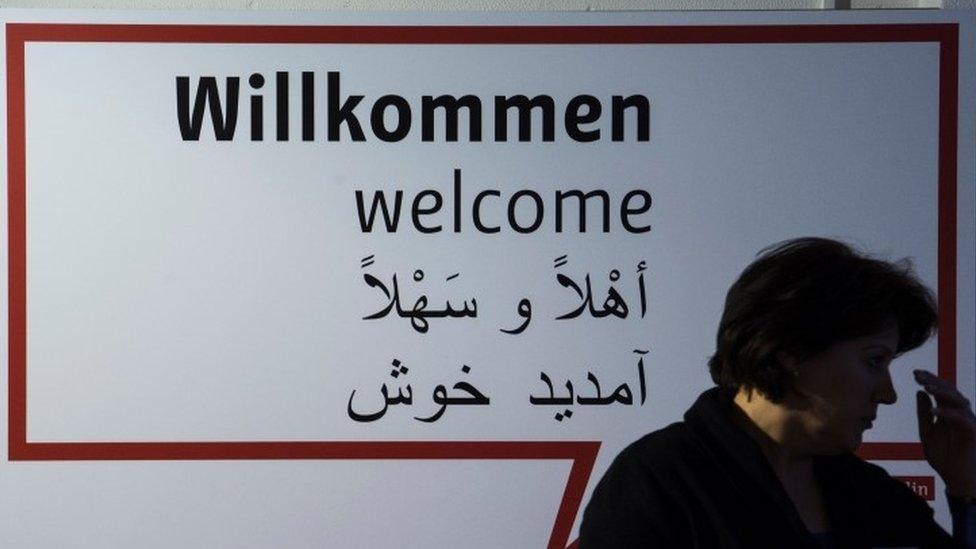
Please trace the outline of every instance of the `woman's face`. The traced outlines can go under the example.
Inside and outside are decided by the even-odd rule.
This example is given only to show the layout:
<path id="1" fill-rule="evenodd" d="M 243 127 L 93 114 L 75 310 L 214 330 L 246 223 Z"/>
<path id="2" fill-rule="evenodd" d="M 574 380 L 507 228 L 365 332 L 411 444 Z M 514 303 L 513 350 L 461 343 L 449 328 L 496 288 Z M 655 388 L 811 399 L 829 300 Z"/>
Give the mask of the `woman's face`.
<path id="1" fill-rule="evenodd" d="M 838 342 L 818 355 L 804 362 L 793 361 L 787 357 L 781 358 L 788 370 L 795 371 L 794 391 L 786 401 L 794 414 L 795 423 L 815 454 L 833 454 L 855 450 L 861 443 L 863 432 L 871 427 L 876 417 L 878 404 L 893 404 L 897 398 L 890 375 L 889 367 L 898 343 L 898 328 L 893 322 L 890 327 L 876 334 Z"/>

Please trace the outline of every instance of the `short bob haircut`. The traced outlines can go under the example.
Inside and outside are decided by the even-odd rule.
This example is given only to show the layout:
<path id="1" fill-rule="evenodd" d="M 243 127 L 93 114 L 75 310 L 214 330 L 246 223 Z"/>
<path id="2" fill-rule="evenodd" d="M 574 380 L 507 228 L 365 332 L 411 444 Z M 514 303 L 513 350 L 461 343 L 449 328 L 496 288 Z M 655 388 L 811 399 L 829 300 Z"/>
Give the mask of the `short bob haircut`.
<path id="1" fill-rule="evenodd" d="M 919 347 L 936 331 L 937 309 L 935 295 L 915 276 L 910 259 L 890 262 L 870 257 L 841 242 L 825 238 L 805 237 L 776 243 L 760 251 L 756 260 L 746 268 L 728 291 L 718 331 L 716 353 L 707 362 L 713 381 L 722 387 L 755 389 L 773 402 L 781 402 L 792 388 L 791 379 L 777 358 L 777 352 L 784 352 L 802 361 L 812 358 L 838 342 L 881 332 L 893 321 L 898 325 L 899 337 L 896 355 Z"/>

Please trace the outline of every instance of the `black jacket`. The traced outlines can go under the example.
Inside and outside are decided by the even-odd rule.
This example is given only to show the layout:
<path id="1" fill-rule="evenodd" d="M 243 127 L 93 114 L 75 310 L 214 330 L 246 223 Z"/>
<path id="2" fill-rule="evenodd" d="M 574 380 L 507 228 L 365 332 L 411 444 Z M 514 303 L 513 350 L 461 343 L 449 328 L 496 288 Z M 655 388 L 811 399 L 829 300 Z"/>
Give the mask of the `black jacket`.
<path id="1" fill-rule="evenodd" d="M 585 511 L 580 532 L 580 549 L 626 548 L 798 548 L 820 548 L 807 529 L 756 442 L 731 422 L 733 392 L 714 387 L 702 394 L 680 422 L 650 434 L 633 443 L 618 456 L 599 483 Z M 954 547 L 952 539 L 933 519 L 933 510 L 904 484 L 890 477 L 881 467 L 865 462 L 851 453 L 814 459 L 814 473 L 823 493 L 835 543 L 842 548 L 885 547 Z"/>

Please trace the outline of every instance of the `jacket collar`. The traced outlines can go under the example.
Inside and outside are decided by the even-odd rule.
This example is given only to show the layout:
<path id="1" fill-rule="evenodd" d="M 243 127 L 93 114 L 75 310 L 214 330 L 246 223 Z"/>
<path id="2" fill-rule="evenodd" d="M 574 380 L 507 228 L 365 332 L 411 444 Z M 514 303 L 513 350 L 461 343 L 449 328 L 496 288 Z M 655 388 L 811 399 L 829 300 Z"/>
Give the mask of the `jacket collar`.
<path id="1" fill-rule="evenodd" d="M 735 390 L 719 387 L 715 387 L 702 393 L 684 416 L 684 420 L 695 436 L 701 440 L 703 446 L 726 473 L 741 495 L 743 501 L 753 501 L 758 508 L 766 507 L 770 517 L 777 516 L 786 518 L 786 528 L 797 535 L 798 540 L 813 542 L 792 501 L 786 493 L 758 444 L 733 421 L 733 414 L 744 414 L 733 402 Z"/>

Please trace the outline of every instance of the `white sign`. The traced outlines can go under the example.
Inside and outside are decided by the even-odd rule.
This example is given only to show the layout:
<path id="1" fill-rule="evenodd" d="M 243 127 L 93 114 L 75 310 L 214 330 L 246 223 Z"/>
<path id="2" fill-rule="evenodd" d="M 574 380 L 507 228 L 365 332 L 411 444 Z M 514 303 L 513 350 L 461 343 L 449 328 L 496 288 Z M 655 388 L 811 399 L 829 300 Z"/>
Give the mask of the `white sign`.
<path id="1" fill-rule="evenodd" d="M 567 547 L 575 540 L 582 504 L 616 453 L 635 438 L 675 421 L 710 382 L 707 369 L 726 289 L 763 246 L 800 235 L 828 235 L 889 258 L 911 257 L 918 273 L 940 296 L 939 336 L 892 366 L 899 392 L 911 392 L 910 369 L 926 366 L 974 394 L 974 133 L 973 16 L 948 13 L 507 15 L 123 14 L 6 12 L 7 347 L 8 459 L 0 465 L 2 546 L 207 547 Z M 948 524 L 938 480 L 922 459 L 912 405 L 902 402 L 883 410 L 861 453 L 932 491 L 941 521 Z"/>

